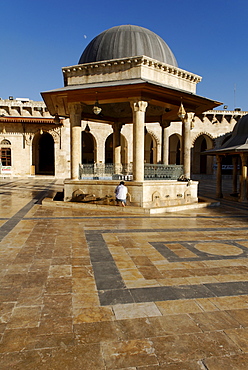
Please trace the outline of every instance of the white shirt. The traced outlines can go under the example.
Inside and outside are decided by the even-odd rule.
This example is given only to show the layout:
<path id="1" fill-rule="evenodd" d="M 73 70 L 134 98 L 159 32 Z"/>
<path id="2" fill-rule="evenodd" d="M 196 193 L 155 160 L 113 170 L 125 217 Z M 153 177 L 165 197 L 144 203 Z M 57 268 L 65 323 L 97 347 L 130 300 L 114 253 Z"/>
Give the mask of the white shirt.
<path id="1" fill-rule="evenodd" d="M 118 199 L 126 200 L 124 199 L 126 199 L 127 191 L 127 187 L 124 185 L 121 184 L 117 186 L 115 190 L 117 200 Z"/>

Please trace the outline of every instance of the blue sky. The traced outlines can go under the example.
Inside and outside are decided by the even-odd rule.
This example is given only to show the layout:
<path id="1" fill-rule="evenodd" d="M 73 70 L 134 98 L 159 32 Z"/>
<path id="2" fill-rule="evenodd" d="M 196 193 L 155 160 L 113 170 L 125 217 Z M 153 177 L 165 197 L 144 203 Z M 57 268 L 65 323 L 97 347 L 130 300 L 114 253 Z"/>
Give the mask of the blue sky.
<path id="1" fill-rule="evenodd" d="M 197 88 L 197 94 L 215 100 L 222 102 L 231 110 L 237 107 L 248 111 L 248 0 L 161 0 L 157 1 L 145 0 L 127 0 L 123 1 L 115 0 L 69 0 L 14 0 L 8 1 L 1 0 L 1 13 L 0 32 L 1 36 L 0 79 L 0 98 L 5 99 L 10 96 L 28 98 L 35 100 L 41 100 L 40 92 L 62 87 L 63 83 L 61 68 L 77 64 L 83 50 L 94 37 L 103 31 L 114 26 L 124 24 L 131 24 L 148 28 L 162 37 L 172 50 L 180 67 L 203 77 Z"/>

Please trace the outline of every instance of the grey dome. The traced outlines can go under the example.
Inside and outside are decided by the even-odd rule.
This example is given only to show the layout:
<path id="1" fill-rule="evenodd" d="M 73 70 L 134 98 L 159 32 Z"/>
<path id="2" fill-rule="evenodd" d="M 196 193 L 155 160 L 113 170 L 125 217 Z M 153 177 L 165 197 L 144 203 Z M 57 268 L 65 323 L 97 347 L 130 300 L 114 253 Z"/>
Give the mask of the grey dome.
<path id="1" fill-rule="evenodd" d="M 143 55 L 171 65 L 177 67 L 177 62 L 172 52 L 163 39 L 153 32 L 143 27 L 131 25 L 121 25 L 109 29 L 96 36 L 88 45 L 80 57 L 79 64 L 89 63 L 106 60 L 123 58 Z"/>
<path id="2" fill-rule="evenodd" d="M 221 146 L 221 148 L 227 148 L 239 145 L 245 144 L 248 138 L 248 115 L 244 115 L 236 124 L 233 130 L 232 135 L 228 141 Z"/>

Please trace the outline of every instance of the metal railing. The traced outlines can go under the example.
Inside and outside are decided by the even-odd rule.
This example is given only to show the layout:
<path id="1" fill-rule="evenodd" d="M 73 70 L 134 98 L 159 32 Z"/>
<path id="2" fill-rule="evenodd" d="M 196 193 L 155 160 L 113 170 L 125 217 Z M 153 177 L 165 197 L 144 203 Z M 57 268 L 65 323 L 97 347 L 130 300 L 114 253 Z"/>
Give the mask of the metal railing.
<path id="1" fill-rule="evenodd" d="M 79 179 L 99 179 L 118 180 L 116 179 L 133 180 L 133 168 L 132 163 L 126 164 L 110 164 L 96 163 L 92 164 L 79 164 Z M 144 180 L 162 180 L 166 179 L 171 180 L 178 180 L 183 174 L 183 165 L 174 165 L 152 164 L 144 164 Z"/>
<path id="2" fill-rule="evenodd" d="M 183 166 L 181 165 L 173 165 L 153 164 L 145 164 L 144 167 L 144 179 L 147 180 L 162 180 L 166 179 L 171 180 L 178 180 L 179 177 L 183 175 Z"/>
<path id="3" fill-rule="evenodd" d="M 132 163 L 128 164 L 111 164 L 96 163 L 92 164 L 80 164 L 79 167 L 79 178 L 82 179 L 114 179 L 122 179 L 131 180 L 132 178 Z"/>

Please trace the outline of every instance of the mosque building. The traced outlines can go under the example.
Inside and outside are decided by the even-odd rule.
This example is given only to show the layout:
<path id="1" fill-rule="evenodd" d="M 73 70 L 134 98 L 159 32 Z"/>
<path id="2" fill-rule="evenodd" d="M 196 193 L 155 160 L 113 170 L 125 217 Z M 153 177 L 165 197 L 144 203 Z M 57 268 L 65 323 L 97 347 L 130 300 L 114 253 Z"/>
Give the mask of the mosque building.
<path id="1" fill-rule="evenodd" d="M 70 200 L 77 189 L 84 187 L 86 192 L 93 188 L 100 197 L 115 185 L 118 179 L 123 178 L 130 181 L 130 202 L 135 205 L 166 205 L 169 197 L 170 204 L 177 204 L 184 200 L 174 199 L 179 193 L 194 201 L 195 195 L 178 188 L 174 195 L 168 191 L 164 192 L 150 181 L 156 177 L 165 182 L 162 187 L 168 186 L 168 179 L 176 181 L 181 173 L 187 178 L 196 178 L 201 175 L 214 175 L 216 167 L 214 156 L 202 155 L 203 151 L 218 148 L 229 138 L 236 123 L 244 115 L 248 113 L 237 109 L 233 111 L 216 109 L 221 103 L 196 95 L 196 88 L 202 77 L 178 67 L 176 59 L 168 45 L 157 35 L 151 31 L 139 26 L 124 25 L 110 28 L 94 38 L 85 49 L 76 65 L 62 68 L 65 87 L 41 93 L 45 103 L 35 102 L 28 99 L 13 99 L 0 100 L 0 121 L 1 177 L 52 176 L 65 180 L 66 200 Z M 227 174 L 231 164 L 223 161 L 222 165 Z M 140 200 L 138 193 L 146 194 Z"/>

